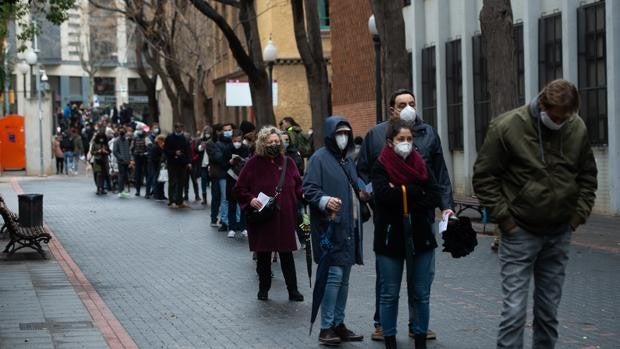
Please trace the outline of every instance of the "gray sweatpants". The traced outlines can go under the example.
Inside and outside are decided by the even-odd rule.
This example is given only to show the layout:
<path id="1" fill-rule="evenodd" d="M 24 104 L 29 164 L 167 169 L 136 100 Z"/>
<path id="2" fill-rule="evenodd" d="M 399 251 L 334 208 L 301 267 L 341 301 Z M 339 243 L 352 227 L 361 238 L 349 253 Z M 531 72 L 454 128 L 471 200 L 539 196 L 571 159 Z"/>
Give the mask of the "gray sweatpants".
<path id="1" fill-rule="evenodd" d="M 558 335 L 557 328 L 558 324 L 557 311 L 560 302 L 568 257 L 571 235 L 571 229 L 567 228 L 564 233 L 553 235 L 535 235 L 520 228 L 514 233 L 502 233 L 499 251 L 499 257 L 501 270 L 503 305 L 496 348 L 503 348 L 518 349 L 523 348 L 523 337 L 526 320 L 527 300 L 530 280 L 533 273 L 534 278 L 533 333 L 533 349 L 545 349 L 554 348 Z"/>

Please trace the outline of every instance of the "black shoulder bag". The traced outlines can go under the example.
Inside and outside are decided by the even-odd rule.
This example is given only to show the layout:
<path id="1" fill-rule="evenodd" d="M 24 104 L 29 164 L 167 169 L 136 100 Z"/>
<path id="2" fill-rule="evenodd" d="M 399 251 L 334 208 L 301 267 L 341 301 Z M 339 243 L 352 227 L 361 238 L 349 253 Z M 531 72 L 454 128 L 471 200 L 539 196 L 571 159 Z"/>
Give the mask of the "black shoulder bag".
<path id="1" fill-rule="evenodd" d="M 288 165 L 288 157 L 284 155 L 284 159 L 280 176 L 278 183 L 275 189 L 275 194 L 270 199 L 266 205 L 260 210 L 256 209 L 249 205 L 245 208 L 246 221 L 251 224 L 262 224 L 267 222 L 271 220 L 278 209 L 279 211 L 279 207 L 276 200 L 282 191 L 286 172 L 286 169 Z"/>
<path id="2" fill-rule="evenodd" d="M 345 174 L 349 183 L 353 190 L 359 202 L 360 206 L 360 217 L 362 222 L 367 222 L 371 217 L 371 212 L 369 207 L 367 203 L 363 202 L 360 198 L 359 193 L 359 188 L 357 184 L 353 180 L 341 161 L 337 161 L 341 168 Z"/>

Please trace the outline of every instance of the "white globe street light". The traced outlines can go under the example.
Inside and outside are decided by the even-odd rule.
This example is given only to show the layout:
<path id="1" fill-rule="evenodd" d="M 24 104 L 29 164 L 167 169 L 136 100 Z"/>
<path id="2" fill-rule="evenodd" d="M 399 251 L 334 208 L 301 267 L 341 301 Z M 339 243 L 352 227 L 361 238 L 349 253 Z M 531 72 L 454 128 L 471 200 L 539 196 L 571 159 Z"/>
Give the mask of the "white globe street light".
<path id="1" fill-rule="evenodd" d="M 272 103 L 273 105 L 273 66 L 278 56 L 278 51 L 277 47 L 273 42 L 270 34 L 269 40 L 267 44 L 263 50 L 263 60 L 267 63 L 268 67 L 269 81 L 269 94 L 271 97 Z M 274 122 L 275 124 L 275 119 Z"/>
<path id="2" fill-rule="evenodd" d="M 26 74 L 30 71 L 30 67 L 29 64 L 24 61 L 23 61 L 19 63 L 17 67 L 18 71 L 22 74 Z"/>
<path id="3" fill-rule="evenodd" d="M 44 167 L 43 142 L 43 128 L 42 121 L 43 117 L 42 112 L 41 79 L 41 72 L 40 66 L 38 61 L 38 57 L 37 53 L 39 52 L 37 43 L 38 43 L 36 36 L 33 41 L 34 47 L 30 48 L 25 52 L 24 56 L 25 60 L 29 65 L 34 66 L 36 77 L 37 104 L 38 108 L 39 128 L 39 132 L 40 160 L 40 176 L 45 176 Z M 35 27 L 36 29 L 36 22 L 34 22 Z M 43 75 L 47 78 L 45 74 Z"/>
<path id="4" fill-rule="evenodd" d="M 376 25 L 374 14 L 370 16 L 368 22 L 368 28 L 370 32 L 373 36 L 376 35 L 378 35 L 378 31 Z"/>
<path id="5" fill-rule="evenodd" d="M 37 53 L 31 48 L 30 48 L 24 53 L 24 57 L 26 61 L 29 65 L 34 65 L 37 63 L 38 57 Z"/>

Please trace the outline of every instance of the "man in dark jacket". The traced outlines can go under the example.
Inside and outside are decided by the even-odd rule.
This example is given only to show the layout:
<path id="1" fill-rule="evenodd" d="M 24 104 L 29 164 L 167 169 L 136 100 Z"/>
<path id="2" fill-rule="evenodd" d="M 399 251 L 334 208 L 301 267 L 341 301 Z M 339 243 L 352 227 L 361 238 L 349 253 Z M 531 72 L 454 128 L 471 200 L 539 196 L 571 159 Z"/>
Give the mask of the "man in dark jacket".
<path id="1" fill-rule="evenodd" d="M 303 188 L 305 197 L 310 204 L 312 241 L 314 250 L 314 259 L 318 262 L 324 252 L 319 242 L 330 224 L 332 225 L 330 261 L 324 296 L 321 306 L 321 328 L 319 336 L 320 343 L 326 345 L 337 345 L 342 341 L 361 341 L 364 337 L 356 334 L 347 328 L 344 323 L 349 277 L 352 265 L 362 263 L 362 223 L 360 219 L 360 203 L 356 197 L 366 195 L 359 191 L 354 163 L 348 154 L 354 149 L 352 129 L 347 120 L 339 116 L 333 116 L 326 119 L 325 126 L 325 146 L 317 150 L 310 158 L 307 171 L 303 179 Z"/>
<path id="2" fill-rule="evenodd" d="M 168 173 L 169 177 L 168 192 L 169 203 L 167 204 L 172 208 L 176 208 L 180 207 L 184 208 L 189 206 L 183 202 L 183 184 L 186 180 L 187 170 L 191 168 L 191 157 L 190 146 L 183 132 L 183 124 L 177 122 L 174 127 L 174 132 L 168 135 L 165 140 L 164 148 L 164 152 L 166 156 Z"/>
<path id="3" fill-rule="evenodd" d="M 135 176 L 134 178 L 135 182 L 136 196 L 140 196 L 140 192 L 143 181 L 147 171 L 147 157 L 148 153 L 147 144 L 147 138 L 142 125 L 140 125 L 137 130 L 131 146 L 131 150 L 132 158 L 134 162 L 135 166 Z M 147 187 L 147 195 L 150 194 Z"/>
<path id="4" fill-rule="evenodd" d="M 432 170 L 440 188 L 441 194 L 441 205 L 442 215 L 452 215 L 453 201 L 452 187 L 444 158 L 440 139 L 436 131 L 428 124 L 424 122 L 415 110 L 415 97 L 411 91 L 404 89 L 398 89 L 392 93 L 389 103 L 390 118 L 398 118 L 414 123 L 414 146 L 422 156 L 426 163 Z M 359 175 L 366 183 L 370 182 L 369 178 L 371 170 L 378 156 L 385 145 L 389 120 L 372 127 L 365 137 L 360 150 L 357 165 Z M 377 296 L 375 307 L 375 331 L 371 337 L 375 340 L 383 340 L 383 334 L 380 324 L 379 311 L 379 300 Z M 409 310 L 409 327 L 411 335 L 415 319 L 413 315 L 413 299 L 408 296 Z M 427 339 L 436 339 L 435 333 L 429 330 Z M 413 295 L 413 285 L 408 285 L 408 294 Z M 376 295 L 379 291 L 379 278 L 377 275 L 376 288 Z"/>
<path id="5" fill-rule="evenodd" d="M 481 205 L 489 210 L 491 218 L 498 224 L 501 231 L 499 254 L 502 283 L 503 307 L 496 348 L 523 348 L 523 330 L 526 324 L 526 308 L 530 279 L 534 277 L 533 348 L 553 348 L 558 338 L 557 315 L 569 252 L 572 232 L 587 219 L 594 204 L 597 185 L 597 169 L 585 124 L 578 115 L 579 97 L 576 87 L 566 80 L 554 80 L 544 87 L 541 93 L 529 104 L 499 116 L 492 121 L 474 167 L 473 186 Z"/>
<path id="6" fill-rule="evenodd" d="M 249 148 L 242 144 L 242 134 L 240 130 L 234 130 L 232 138 L 233 149 L 231 151 L 231 158 L 229 161 L 229 167 L 226 178 L 228 183 L 226 185 L 227 191 L 226 195 L 228 203 L 228 225 L 229 227 L 228 238 L 234 238 L 237 232 L 241 232 L 243 237 L 247 237 L 247 233 L 244 214 L 239 206 L 234 193 L 233 188 L 244 165 L 250 155 Z M 237 213 L 239 213 L 239 220 L 237 220 Z"/>
<path id="7" fill-rule="evenodd" d="M 221 197 L 219 213 L 220 213 L 220 226 L 219 231 L 225 232 L 228 231 L 228 212 L 227 189 L 227 183 L 226 174 L 230 166 L 230 161 L 232 157 L 233 143 L 232 145 L 233 128 L 234 128 L 232 123 L 227 123 L 222 126 L 222 132 L 216 144 L 215 153 L 210 159 L 210 164 L 214 178 L 216 178 L 220 191 L 220 197 Z"/>
<path id="8" fill-rule="evenodd" d="M 131 159 L 130 150 L 130 142 L 126 136 L 126 130 L 123 126 L 119 130 L 119 136 L 114 143 L 113 148 L 113 154 L 117 161 L 119 174 L 119 197 L 123 198 L 126 197 L 129 192 L 129 188 L 127 188 L 127 193 L 124 192 L 125 186 L 128 182 L 128 178 L 129 164 Z"/>

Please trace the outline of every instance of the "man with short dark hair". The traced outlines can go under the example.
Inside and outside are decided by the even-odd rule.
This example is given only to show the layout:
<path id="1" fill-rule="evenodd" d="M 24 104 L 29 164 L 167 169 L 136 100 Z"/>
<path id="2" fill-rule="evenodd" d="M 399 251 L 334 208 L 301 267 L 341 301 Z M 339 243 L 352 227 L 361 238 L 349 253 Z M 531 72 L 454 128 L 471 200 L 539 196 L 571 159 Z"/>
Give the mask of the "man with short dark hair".
<path id="1" fill-rule="evenodd" d="M 492 220 L 498 224 L 501 231 L 499 251 L 502 285 L 503 306 L 496 348 L 523 348 L 523 335 L 526 322 L 526 309 L 530 278 L 534 276 L 533 337 L 533 348 L 553 348 L 558 338 L 557 310 L 559 306 L 570 246 L 571 233 L 589 216 L 594 204 L 597 185 L 597 169 L 585 124 L 577 114 L 579 107 L 579 97 L 576 87 L 566 80 L 554 80 L 547 85 L 531 103 L 499 116 L 492 121 L 474 167 L 473 186 L 481 205 L 487 209 Z"/>
<path id="2" fill-rule="evenodd" d="M 415 149 L 420 153 L 427 165 L 431 168 L 440 188 L 441 199 L 439 204 L 443 214 L 452 215 L 453 199 L 451 183 L 444 158 L 440 139 L 435 129 L 423 121 L 415 109 L 416 103 L 414 94 L 406 89 L 397 89 L 392 93 L 389 103 L 390 119 L 401 119 L 413 123 L 415 136 L 413 141 Z M 357 168 L 359 175 L 366 183 L 370 183 L 370 173 L 378 156 L 385 145 L 389 121 L 385 121 L 375 126 L 367 133 L 362 144 L 357 162 Z M 374 340 L 383 340 L 383 333 L 380 320 L 378 292 L 380 285 L 380 276 L 376 267 L 377 272 L 375 313 L 374 317 L 375 329 L 371 337 Z M 413 310 L 413 280 L 407 281 L 409 308 L 409 335 L 413 337 L 418 327 Z M 435 339 L 435 333 L 429 330 L 426 339 Z M 434 220 L 434 214 L 428 218 Z M 433 273 L 434 271 L 434 259 L 433 261 Z"/>
<path id="3" fill-rule="evenodd" d="M 126 193 L 124 190 L 125 188 L 125 184 L 128 184 L 129 164 L 131 159 L 130 148 L 130 142 L 126 136 L 126 131 L 125 127 L 120 127 L 118 132 L 119 132 L 118 138 L 114 141 L 113 150 L 113 154 L 116 160 L 118 165 L 119 197 L 126 198 L 129 191 L 129 186 Z"/>
<path id="4" fill-rule="evenodd" d="M 190 146 L 183 132 L 183 124 L 179 123 L 175 123 L 174 132 L 168 135 L 165 140 L 164 149 L 164 153 L 166 154 L 169 179 L 168 186 L 168 195 L 169 201 L 168 206 L 175 208 L 179 207 L 184 208 L 189 206 L 183 202 L 183 183 L 185 183 L 185 178 L 188 169 L 191 169 L 191 159 Z"/>

